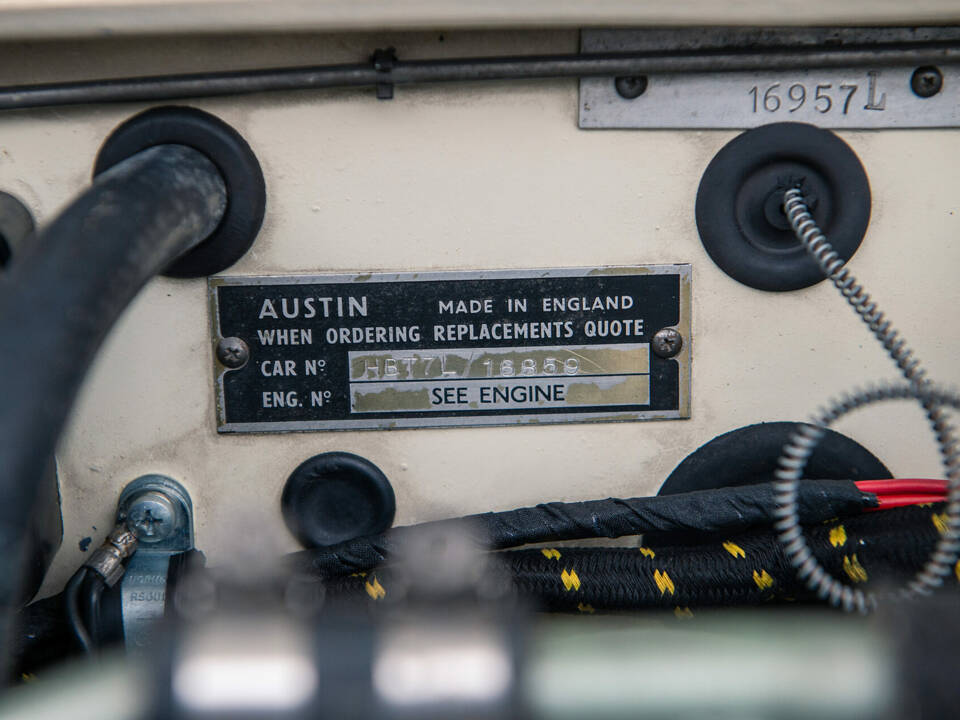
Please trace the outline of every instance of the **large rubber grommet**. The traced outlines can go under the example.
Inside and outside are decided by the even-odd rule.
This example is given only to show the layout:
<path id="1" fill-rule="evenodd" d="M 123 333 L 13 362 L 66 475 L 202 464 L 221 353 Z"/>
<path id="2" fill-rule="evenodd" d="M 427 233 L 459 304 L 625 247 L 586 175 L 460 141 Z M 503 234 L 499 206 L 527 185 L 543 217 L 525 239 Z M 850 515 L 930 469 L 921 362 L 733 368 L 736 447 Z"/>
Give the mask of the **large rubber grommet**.
<path id="1" fill-rule="evenodd" d="M 870 218 L 871 196 L 868 178 L 855 152 L 834 133 L 803 123 L 777 123 L 752 129 L 734 138 L 718 152 L 705 170 L 696 197 L 696 221 L 702 243 L 713 261 L 729 276 L 746 285 L 764 291 L 789 291 L 811 286 L 825 279 L 823 272 L 795 236 L 782 209 L 784 192 L 792 187 L 800 187 L 813 216 L 836 251 L 845 261 L 854 255 L 865 234 Z"/>
<path id="2" fill-rule="evenodd" d="M 281 504 L 283 516 L 289 530 L 307 548 L 330 546 L 359 537 L 382 533 L 392 526 L 396 506 L 394 492 L 388 479 L 374 464 L 359 456 L 343 452 L 329 452 L 311 457 L 295 469 L 288 479 L 282 493 Z"/>
<path id="3" fill-rule="evenodd" d="M 773 481 L 777 463 L 783 448 L 790 439 L 798 423 L 790 422 L 771 422 L 746 426 L 718 436 L 689 455 L 673 471 L 659 490 L 658 495 L 668 495 L 694 491 L 746 485 Z M 868 450 L 854 440 L 828 428 L 807 466 L 805 476 L 813 479 L 840 480 L 888 479 L 893 477 L 887 467 Z"/>
<path id="4" fill-rule="evenodd" d="M 157 145 L 176 144 L 190 147 L 204 154 L 216 165 L 224 180 L 227 192 L 227 206 L 221 222 L 212 234 L 192 250 L 176 260 L 163 274 L 171 277 L 190 278 L 212 275 L 229 267 L 242 257 L 252 244 L 262 224 L 266 201 L 265 183 L 259 163 L 249 146 L 235 130 L 217 117 L 195 108 L 170 106 L 151 109 L 133 117 L 114 130 L 101 147 L 95 163 L 94 176 L 139 152 Z"/>

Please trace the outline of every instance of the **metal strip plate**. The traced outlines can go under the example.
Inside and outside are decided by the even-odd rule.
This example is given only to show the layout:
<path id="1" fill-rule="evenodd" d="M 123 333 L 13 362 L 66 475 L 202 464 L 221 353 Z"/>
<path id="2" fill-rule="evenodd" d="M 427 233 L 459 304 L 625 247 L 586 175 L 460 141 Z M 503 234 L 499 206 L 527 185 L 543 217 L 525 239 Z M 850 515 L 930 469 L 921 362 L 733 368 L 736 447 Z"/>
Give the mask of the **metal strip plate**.
<path id="1" fill-rule="evenodd" d="M 223 338 L 240 338 L 250 357 L 240 368 L 229 368 L 214 359 L 219 432 L 247 432 L 373 429 L 683 418 L 690 415 L 690 265 L 661 265 L 512 271 L 303 276 L 218 277 L 209 279 L 215 348 Z M 660 357 L 650 349 L 653 336 L 665 328 L 675 328 L 684 340 L 675 357 Z"/>
<path id="2" fill-rule="evenodd" d="M 928 97 L 921 97 L 910 87 L 915 67 L 890 67 L 879 65 L 786 71 L 653 74 L 647 77 L 646 91 L 632 100 L 619 96 L 612 78 L 583 78 L 580 83 L 579 127 L 583 128 L 744 129 L 775 122 L 804 122 L 835 129 L 914 128 L 947 128 L 960 126 L 960 64 L 943 64 L 935 66 L 941 77 L 942 89 Z M 877 43 L 957 42 L 957 28 L 880 29 L 862 28 L 826 29 L 586 30 L 581 33 L 581 51 L 593 53 L 639 51 L 709 52 L 717 48 L 742 48 L 744 52 L 763 53 L 765 49 L 825 47 L 836 49 L 846 46 L 862 48 Z"/>

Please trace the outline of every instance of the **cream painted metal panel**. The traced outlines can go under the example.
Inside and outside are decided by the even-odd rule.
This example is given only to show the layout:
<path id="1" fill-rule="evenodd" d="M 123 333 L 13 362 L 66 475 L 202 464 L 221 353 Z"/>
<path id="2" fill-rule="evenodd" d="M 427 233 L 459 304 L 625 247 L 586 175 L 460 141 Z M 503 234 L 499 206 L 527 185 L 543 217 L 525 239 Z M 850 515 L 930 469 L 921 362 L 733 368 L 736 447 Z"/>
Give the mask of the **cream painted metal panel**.
<path id="1" fill-rule="evenodd" d="M 789 0 L 739 0 L 730 3 L 713 0 L 675 0 L 669 3 L 631 0 L 435 0 L 179 0 L 0 0 L 0 37 L 46 38 L 156 33 L 184 34 L 265 31 L 349 31 L 377 29 L 555 27 L 738 24 L 792 25 L 797 24 L 919 24 L 954 21 L 960 18 L 960 10 L 953 0 L 810 0 L 800 3 Z"/>
<path id="2" fill-rule="evenodd" d="M 694 199 L 702 171 L 733 131 L 582 131 L 577 128 L 577 82 L 570 80 L 401 88 L 392 102 L 377 102 L 371 91 L 299 92 L 193 102 L 237 127 L 261 160 L 268 187 L 268 209 L 260 238 L 229 274 L 253 274 L 552 267 L 689 262 L 693 264 L 693 403 L 691 420 L 613 424 L 242 436 L 216 434 L 206 281 L 158 279 L 147 287 L 113 332 L 86 385 L 59 456 L 65 525 L 64 543 L 43 592 L 56 592 L 82 557 L 77 541 L 107 532 L 119 490 L 133 478 L 151 472 L 169 474 L 189 488 L 197 514 L 196 540 L 214 565 L 271 557 L 297 548 L 279 517 L 279 496 L 286 477 L 307 456 L 330 449 L 355 452 L 381 466 L 396 488 L 399 524 L 546 501 L 653 493 L 678 461 L 720 432 L 763 420 L 803 419 L 823 400 L 859 382 L 896 377 L 892 366 L 830 285 L 784 294 L 764 294 L 735 283 L 709 261 L 694 224 Z M 956 169 L 960 164 L 960 131 L 926 130 L 841 133 L 862 159 L 873 187 L 873 215 L 868 235 L 851 264 L 941 382 L 958 383 L 960 243 L 960 208 Z M 131 105 L 19 112 L 0 116 L 0 188 L 20 195 L 43 222 L 87 183 L 98 146 L 115 125 L 143 108 Z M 77 57 L 77 74 L 239 66 L 356 58 L 376 46 L 372 38 L 356 36 L 316 45 L 304 37 L 254 42 L 249 56 L 237 55 L 236 39 L 88 43 Z M 940 470 L 919 409 L 899 406 L 860 414 L 840 427 L 866 444 L 898 474 L 935 477 Z M 562 52 L 576 49 L 576 33 L 509 35 L 421 35 L 394 39 L 414 55 L 510 53 L 522 40 L 532 50 Z M 27 77 L 56 77 L 76 49 L 66 45 L 24 51 L 39 65 L 2 70 L 6 83 Z"/>

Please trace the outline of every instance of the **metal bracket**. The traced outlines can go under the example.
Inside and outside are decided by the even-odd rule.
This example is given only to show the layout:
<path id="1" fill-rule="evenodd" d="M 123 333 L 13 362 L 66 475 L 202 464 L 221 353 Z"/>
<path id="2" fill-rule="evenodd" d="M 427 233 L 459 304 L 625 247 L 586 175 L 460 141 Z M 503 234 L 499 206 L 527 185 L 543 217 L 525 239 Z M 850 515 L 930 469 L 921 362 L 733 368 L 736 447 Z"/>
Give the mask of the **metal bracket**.
<path id="1" fill-rule="evenodd" d="M 194 545 L 192 504 L 188 493 L 180 484 L 168 477 L 159 475 L 147 475 L 134 480 L 122 491 L 118 507 L 118 521 L 123 522 L 138 536 L 139 547 L 129 563 L 121 584 L 121 612 L 125 643 L 128 650 L 142 649 L 152 646 L 155 630 L 165 611 L 167 582 L 170 559 L 175 555 L 193 549 Z"/>
<path id="2" fill-rule="evenodd" d="M 384 73 L 386 80 L 376 83 L 376 89 L 377 99 L 382 100 L 389 100 L 394 98 L 394 84 L 388 80 L 392 71 L 398 60 L 394 47 L 389 47 L 385 49 L 376 49 L 371 57 L 371 61 L 375 70 L 379 73 Z"/>

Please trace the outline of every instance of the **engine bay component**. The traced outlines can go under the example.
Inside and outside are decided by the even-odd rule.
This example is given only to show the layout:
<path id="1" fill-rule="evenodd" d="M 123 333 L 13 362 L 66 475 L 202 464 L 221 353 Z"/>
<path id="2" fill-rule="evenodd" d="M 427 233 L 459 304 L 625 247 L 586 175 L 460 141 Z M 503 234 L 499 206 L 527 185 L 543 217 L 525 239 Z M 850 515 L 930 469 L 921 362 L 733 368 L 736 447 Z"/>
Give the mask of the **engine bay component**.
<path id="1" fill-rule="evenodd" d="M 818 221 L 830 234 L 839 257 L 846 261 L 858 250 L 870 219 L 871 195 L 866 173 L 854 151 L 834 133 L 810 125 L 795 123 L 777 123 L 750 130 L 734 138 L 717 153 L 703 174 L 696 197 L 696 221 L 701 240 L 712 260 L 732 278 L 755 289 L 780 292 L 808 287 L 824 280 L 824 273 L 795 236 L 783 208 L 785 191 L 798 186 Z"/>
<path id="2" fill-rule="evenodd" d="M 114 618 L 122 628 L 120 635 L 128 649 L 144 649 L 154 647 L 159 623 L 166 611 L 171 572 L 175 559 L 193 549 L 193 509 L 189 494 L 181 484 L 166 476 L 151 475 L 138 478 L 123 488 L 118 507 L 118 518 L 127 524 L 139 539 L 139 549 L 128 564 L 119 589 L 119 598 L 114 598 Z"/>
<path id="3" fill-rule="evenodd" d="M 310 458 L 297 467 L 286 481 L 281 498 L 281 507 L 285 523 L 290 531 L 307 548 L 335 545 L 355 538 L 382 533 L 392 526 L 396 508 L 395 496 L 389 480 L 374 464 L 364 458 L 346 452 L 328 452 Z"/>
<path id="4" fill-rule="evenodd" d="M 690 267 L 686 265 L 508 271 L 269 277 L 219 277 L 209 280 L 213 309 L 220 432 L 240 432 L 487 425 L 608 420 L 647 420 L 689 417 L 691 352 Z M 237 362 L 226 356 L 225 343 L 248 348 L 249 361 Z"/>
<path id="5" fill-rule="evenodd" d="M 237 131 L 215 116 L 195 108 L 171 106 L 150 109 L 130 119 L 114 130 L 101 147 L 96 159 L 94 177 L 129 157 L 153 146 L 174 144 L 193 148 L 204 155 L 215 165 L 225 184 L 229 201 L 218 226 L 205 240 L 164 269 L 166 276 L 187 278 L 204 277 L 221 271 L 231 266 L 250 248 L 260 229 L 266 207 L 266 192 L 262 171 L 254 153 Z"/>
<path id="6" fill-rule="evenodd" d="M 658 495 L 665 495 L 773 481 L 781 451 L 798 425 L 794 422 L 765 422 L 736 429 L 717 436 L 690 454 L 672 471 L 658 491 Z M 833 430 L 827 430 L 809 462 L 806 476 L 825 479 L 880 480 L 894 477 L 888 468 L 866 448 L 849 437 Z"/>
<path id="7" fill-rule="evenodd" d="M 599 30 L 603 7 L 585 32 L 570 24 L 438 31 L 442 24 L 347 31 L 231 33 L 232 12 L 250 2 L 221 0 L 224 26 L 196 25 L 192 34 L 17 42 L 0 21 L 1 109 L 0 185 L 24 204 L 41 229 L 21 239 L 0 277 L 0 621 L 0 677 L 23 688 L 0 689 L 0 717 L 131 716 L 137 720 L 281 718 L 614 720 L 633 717 L 914 718 L 933 704 L 954 712 L 960 577 L 960 450 L 946 415 L 960 409 L 960 397 L 929 381 L 926 369 L 954 383 L 960 325 L 948 321 L 959 301 L 956 190 L 946 179 L 960 162 L 960 27 L 905 25 L 953 20 L 907 8 L 895 19 L 861 3 L 862 27 L 801 26 L 812 8 L 776 9 L 785 27 L 725 27 L 676 29 L 666 23 L 674 9 L 612 0 L 657 16 L 636 29 Z M 891 370 L 883 354 L 864 350 L 863 321 L 909 383 L 847 394 L 803 424 L 810 402 Z M 869 225 L 870 238 L 855 262 L 917 336 L 925 366 L 847 268 Z M 908 408 L 885 407 L 828 431 L 833 421 L 874 399 L 913 399 Z M 923 442 L 918 404 L 932 427 L 945 465 L 934 465 Z M 146 18 L 163 4 L 147 0 L 128 14 Z M 945 631 L 910 636 L 935 615 Z M 725 229 L 732 247 L 719 251 L 709 243 Z M 146 106 L 161 97 L 198 108 Z M 753 269 L 746 281 L 721 258 Z M 828 278 L 857 315 L 841 310 Z M 69 201 L 95 167 L 92 188 Z M 684 127 L 755 129 L 701 133 Z M 190 17 L 204 2 L 176 6 Z M 277 23 L 289 0 L 274 0 Z"/>
<path id="8" fill-rule="evenodd" d="M 641 83 L 636 79 L 628 89 L 620 78 L 611 83 L 610 78 L 585 77 L 580 80 L 580 128 L 709 129 L 744 129 L 785 120 L 809 123 L 830 129 L 949 128 L 960 126 L 960 107 L 940 90 L 960 83 L 960 63 L 939 50 L 960 40 L 957 27 L 831 27 L 717 28 L 712 32 L 686 28 L 586 29 L 581 34 L 581 53 L 617 53 L 670 54 L 680 48 L 691 56 L 720 60 L 711 68 L 691 68 L 686 72 L 665 72 L 651 66 Z M 736 47 L 744 58 L 759 61 L 752 68 L 724 62 L 726 54 Z M 927 62 L 895 52 L 895 48 L 914 53 L 927 47 L 935 58 Z M 782 61 L 792 53 L 798 59 L 793 67 Z"/>
<path id="9" fill-rule="evenodd" d="M 0 357 L 0 393 L 7 399 L 0 407 L 0 456 L 3 460 L 1 521 L 8 530 L 2 537 L 4 572 L 0 573 L 0 606 L 13 607 L 20 592 L 29 535 L 28 530 L 41 495 L 39 480 L 49 468 L 56 443 L 86 372 L 107 332 L 141 287 L 168 263 L 204 239 L 216 227 L 227 203 L 226 189 L 214 165 L 203 155 L 185 146 L 162 145 L 137 153 L 103 174 L 32 241 L 25 256 L 12 265 L 0 290 L 0 336 L 19 340 L 5 345 Z M 23 323 L 23 311 L 29 307 L 32 322 Z"/>

